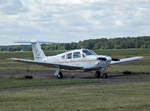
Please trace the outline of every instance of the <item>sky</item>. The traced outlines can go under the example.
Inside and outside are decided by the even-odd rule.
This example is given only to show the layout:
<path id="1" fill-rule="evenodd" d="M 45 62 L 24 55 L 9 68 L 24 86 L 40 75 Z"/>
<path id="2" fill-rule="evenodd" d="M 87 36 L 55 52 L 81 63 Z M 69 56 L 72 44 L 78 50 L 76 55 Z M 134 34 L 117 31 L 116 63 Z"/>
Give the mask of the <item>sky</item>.
<path id="1" fill-rule="evenodd" d="M 134 36 L 150 36 L 150 0 L 0 0 L 0 45 L 8 45 L 12 44 L 16 41 L 23 41 L 34 40 L 54 42 L 76 42 L 82 40 L 100 38 L 106 38 Z"/>

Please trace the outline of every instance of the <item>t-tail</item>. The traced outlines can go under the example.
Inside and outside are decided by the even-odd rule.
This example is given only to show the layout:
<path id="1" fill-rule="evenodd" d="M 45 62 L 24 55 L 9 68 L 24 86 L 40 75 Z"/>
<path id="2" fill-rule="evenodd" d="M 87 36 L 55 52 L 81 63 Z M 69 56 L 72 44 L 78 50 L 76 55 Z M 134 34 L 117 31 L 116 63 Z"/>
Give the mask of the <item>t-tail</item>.
<path id="1" fill-rule="evenodd" d="M 40 44 L 46 44 L 51 42 L 41 42 L 37 41 L 33 42 L 27 41 L 21 41 L 19 42 L 15 42 L 18 43 L 31 43 L 32 47 L 32 50 L 35 62 L 36 61 L 43 61 L 45 58 L 46 57 L 42 49 Z"/>

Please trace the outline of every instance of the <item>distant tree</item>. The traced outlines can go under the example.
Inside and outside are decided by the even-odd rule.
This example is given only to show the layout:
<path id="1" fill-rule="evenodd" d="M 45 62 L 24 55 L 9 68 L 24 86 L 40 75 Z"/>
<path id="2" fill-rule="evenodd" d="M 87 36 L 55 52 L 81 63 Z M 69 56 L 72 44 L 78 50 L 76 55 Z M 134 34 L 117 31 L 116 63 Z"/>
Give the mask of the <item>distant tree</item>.
<path id="1" fill-rule="evenodd" d="M 69 43 L 65 43 L 67 44 L 64 44 L 65 48 L 65 50 L 70 50 L 71 48 Z"/>
<path id="2" fill-rule="evenodd" d="M 150 48 L 150 36 L 142 36 L 140 37 L 129 37 L 108 39 L 104 38 L 98 39 L 91 39 L 77 42 L 76 44 L 76 42 L 68 43 L 62 43 L 48 44 L 42 45 L 42 49 L 47 51 L 58 50 L 69 50 L 82 48 L 95 49 L 118 49 L 135 48 Z M 15 51 L 19 51 L 23 49 L 27 51 L 31 51 L 32 49 L 32 47 L 30 46 L 23 46 L 25 47 L 17 46 L 7 46 L 9 47 L 5 47 L 4 50 Z M 1 48 L 0 50 L 2 50 Z"/>
<path id="3" fill-rule="evenodd" d="M 32 51 L 32 47 L 30 46 L 24 51 Z"/>
<path id="4" fill-rule="evenodd" d="M 101 48 L 101 44 L 102 43 L 98 42 L 94 45 L 93 49 L 97 49 Z"/>
<path id="5" fill-rule="evenodd" d="M 1 49 L 0 47 L 0 51 L 3 51 L 2 47 Z"/>

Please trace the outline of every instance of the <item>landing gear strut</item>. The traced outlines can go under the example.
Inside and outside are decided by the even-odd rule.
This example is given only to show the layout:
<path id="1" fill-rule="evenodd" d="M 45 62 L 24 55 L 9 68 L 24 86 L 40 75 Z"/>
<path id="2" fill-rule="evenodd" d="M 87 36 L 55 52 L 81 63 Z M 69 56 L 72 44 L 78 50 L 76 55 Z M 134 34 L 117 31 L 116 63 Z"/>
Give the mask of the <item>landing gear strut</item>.
<path id="1" fill-rule="evenodd" d="M 108 79 L 107 71 L 107 67 L 106 67 L 102 69 L 103 73 L 102 78 L 106 79 L 107 77 Z"/>
<path id="2" fill-rule="evenodd" d="M 55 73 L 54 75 L 59 79 L 62 79 L 63 77 L 63 75 L 61 71 L 60 72 L 60 68 L 58 68 Z"/>

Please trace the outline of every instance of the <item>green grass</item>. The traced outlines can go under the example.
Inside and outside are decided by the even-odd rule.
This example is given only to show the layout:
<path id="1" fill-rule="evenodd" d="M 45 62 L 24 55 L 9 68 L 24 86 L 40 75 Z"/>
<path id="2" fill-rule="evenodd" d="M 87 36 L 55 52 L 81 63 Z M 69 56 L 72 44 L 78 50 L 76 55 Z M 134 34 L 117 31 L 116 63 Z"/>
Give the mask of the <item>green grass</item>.
<path id="1" fill-rule="evenodd" d="M 16 78 L 12 77 L 13 78 L 0 78 L 0 89 L 11 88 L 20 88 L 24 87 L 39 86 L 48 86 L 63 85 L 78 84 L 92 83 L 96 83 L 99 81 L 97 80 L 65 80 L 49 79 L 30 79 L 32 80 L 25 79 L 21 77 Z"/>
<path id="2" fill-rule="evenodd" d="M 113 57 L 114 58 L 123 58 L 137 56 L 143 56 L 144 58 L 139 61 L 135 61 L 135 63 L 141 63 L 143 64 L 135 65 L 122 64 L 116 65 L 112 65 L 112 71 L 110 71 L 111 73 L 122 72 L 127 70 L 140 73 L 141 72 L 149 73 L 150 71 L 149 65 L 150 61 L 150 49 L 110 49 L 106 50 L 96 50 L 97 53 L 100 54 L 108 55 Z M 35 65 L 30 65 L 22 63 L 15 62 L 7 60 L 7 59 L 12 57 L 16 58 L 20 58 L 33 59 L 32 54 L 32 52 L 0 52 L 0 70 L 38 70 L 36 69 L 43 70 L 48 70 L 52 68 L 46 67 Z M 59 51 L 52 51 L 46 52 L 45 51 L 46 55 L 54 55 L 59 53 L 66 52 L 61 50 Z"/>
<path id="3" fill-rule="evenodd" d="M 112 56 L 113 55 L 127 55 L 125 56 L 130 55 L 150 55 L 150 49 L 108 49 L 102 50 L 102 49 L 100 50 L 96 50 L 94 51 L 98 54 L 104 55 L 108 55 Z M 27 58 L 29 59 L 33 58 L 32 55 L 33 55 L 32 52 L 28 51 L 30 52 L 27 51 L 25 52 L 0 52 L 0 59 L 5 59 L 13 57 L 18 57 L 19 59 L 19 57 L 23 58 Z M 63 50 L 59 50 L 57 51 L 47 51 L 44 53 L 48 56 L 59 54 L 67 51 Z"/>
<path id="4" fill-rule="evenodd" d="M 127 71 L 135 73 L 139 74 L 137 73 L 141 74 L 145 73 L 149 74 L 150 72 L 150 65 L 136 65 L 122 64 L 123 65 L 118 64 L 116 65 L 112 65 L 112 66 L 108 68 L 108 72 L 111 74 L 120 74 L 124 72 L 125 71 Z"/>
<path id="5" fill-rule="evenodd" d="M 109 56 L 114 55 L 146 55 L 144 54 L 148 55 L 147 54 L 149 55 L 150 53 L 150 49 L 106 49 L 104 50 L 96 50 L 94 51 L 98 54 L 102 54 L 111 55 Z"/>
<path id="6" fill-rule="evenodd" d="M 0 111 L 150 111 L 150 83 L 131 83 L 133 84 L 112 85 L 107 85 L 93 86 L 95 85 L 87 86 L 80 86 L 72 87 L 74 86 L 66 87 L 58 87 L 46 89 L 23 90 L 21 91 L 4 91 L 0 92 Z"/>
<path id="7" fill-rule="evenodd" d="M 45 89 L 24 90 L 2 91 L 0 93 L 0 111 L 150 111 L 150 82 L 144 83 L 134 83 L 115 85 L 101 85 L 79 86 L 75 86 L 77 87 L 72 86 L 56 87 Z M 114 49 L 110 50 L 95 50 L 99 54 L 111 55 L 109 56 L 121 58 L 136 56 L 144 56 L 144 59 L 136 62 L 144 63 L 139 65 L 135 64 L 122 64 L 114 65 L 109 68 L 109 73 L 121 73 L 124 71 L 130 71 L 139 73 L 141 72 L 145 73 L 150 71 L 149 65 L 150 59 L 150 49 L 119 49 L 115 50 Z M 100 80 L 67 80 L 45 79 L 36 79 L 28 80 L 21 77 L 11 77 L 9 78 L 0 78 L 0 90 L 10 88 L 19 88 L 37 86 L 45 86 L 64 85 L 77 84 L 92 83 L 96 83 Z M 0 52 L 0 70 L 40 70 L 47 70 L 50 68 L 35 65 L 31 65 L 20 63 L 9 61 L 6 59 L 13 57 L 20 58 L 33 59 L 32 52 Z M 55 55 L 64 51 L 52 51 L 50 52 L 46 52 L 46 55 Z"/>

